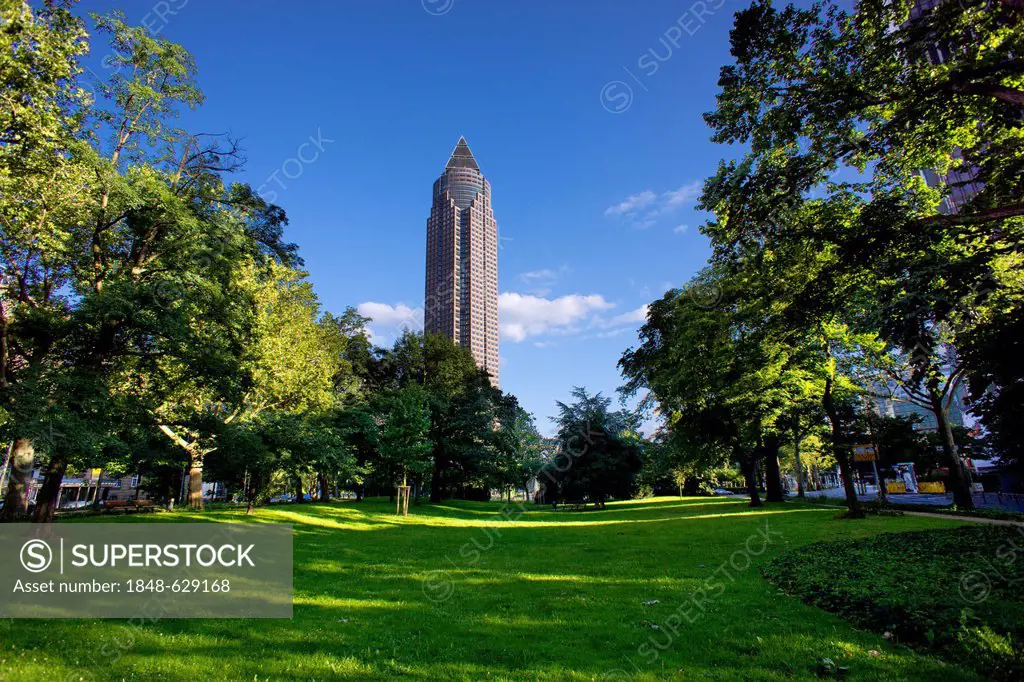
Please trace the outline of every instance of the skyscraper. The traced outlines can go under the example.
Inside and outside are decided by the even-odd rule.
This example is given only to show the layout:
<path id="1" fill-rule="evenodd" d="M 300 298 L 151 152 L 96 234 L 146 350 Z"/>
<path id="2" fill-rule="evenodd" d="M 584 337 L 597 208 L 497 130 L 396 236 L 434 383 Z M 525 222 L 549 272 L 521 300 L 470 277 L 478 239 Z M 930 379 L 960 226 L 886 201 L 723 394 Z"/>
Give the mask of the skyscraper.
<path id="1" fill-rule="evenodd" d="M 495 386 L 499 384 L 497 251 L 498 245 L 497 225 L 491 205 L 491 188 L 481 171 L 464 137 L 460 137 L 443 173 L 434 183 L 431 213 L 427 222 L 426 273 L 424 324 L 426 333 L 442 333 L 470 350 L 478 365 L 489 373 Z"/>

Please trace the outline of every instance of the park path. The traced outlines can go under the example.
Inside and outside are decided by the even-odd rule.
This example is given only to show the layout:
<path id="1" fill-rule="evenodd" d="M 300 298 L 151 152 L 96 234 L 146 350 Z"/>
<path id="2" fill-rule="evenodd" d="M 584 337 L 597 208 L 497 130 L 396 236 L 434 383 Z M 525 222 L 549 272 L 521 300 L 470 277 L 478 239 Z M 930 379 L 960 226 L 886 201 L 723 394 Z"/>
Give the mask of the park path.
<path id="1" fill-rule="evenodd" d="M 914 516 L 947 518 L 979 523 L 996 525 L 1024 527 L 1024 522 L 1008 520 L 950 514 L 911 511 L 901 510 L 901 513 Z"/>
<path id="2" fill-rule="evenodd" d="M 1008 526 L 1024 527 L 1024 522 L 1018 521 L 952 514 L 945 514 L 937 512 L 909 511 L 901 508 L 898 512 L 902 514 L 916 516 L 924 517 L 953 519 L 971 522 L 986 524 Z M 823 505 L 831 508 L 840 509 L 845 509 L 844 505 Z"/>

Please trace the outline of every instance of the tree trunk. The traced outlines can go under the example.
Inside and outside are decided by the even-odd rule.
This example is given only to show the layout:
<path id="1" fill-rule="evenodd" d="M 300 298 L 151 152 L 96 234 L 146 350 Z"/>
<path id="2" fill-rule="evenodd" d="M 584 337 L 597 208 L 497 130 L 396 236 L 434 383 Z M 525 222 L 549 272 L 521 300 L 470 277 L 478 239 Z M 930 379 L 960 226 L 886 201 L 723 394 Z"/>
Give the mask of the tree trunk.
<path id="1" fill-rule="evenodd" d="M 861 509 L 854 484 L 848 449 L 845 444 L 841 425 L 832 394 L 832 377 L 826 377 L 822 403 L 831 425 L 831 435 L 833 455 L 839 465 L 848 507 L 847 518 L 863 518 L 864 514 Z"/>
<path id="2" fill-rule="evenodd" d="M 750 500 L 750 507 L 762 507 L 763 503 L 760 498 L 757 487 L 755 468 L 753 459 L 744 455 L 740 455 L 740 461 L 741 469 L 744 476 L 747 490 Z"/>
<path id="3" fill-rule="evenodd" d="M 784 502 L 784 496 L 781 478 L 781 472 L 778 458 L 779 440 L 778 435 L 768 435 L 763 442 L 764 453 L 766 488 L 766 502 Z"/>
<path id="4" fill-rule="evenodd" d="M 886 485 L 882 467 L 880 467 L 878 461 L 880 457 L 878 446 L 875 446 L 875 455 L 876 459 L 873 463 L 873 468 L 876 475 L 876 484 L 878 488 L 878 493 L 881 504 L 888 504 Z"/>
<path id="5" fill-rule="evenodd" d="M 940 436 L 943 455 L 949 470 L 949 482 L 957 508 L 970 510 L 975 508 L 968 473 L 964 464 L 959 456 L 952 429 L 942 404 L 942 397 L 933 389 L 929 389 L 929 395 L 933 413 L 936 419 L 938 432 Z"/>
<path id="6" fill-rule="evenodd" d="M 804 471 L 801 460 L 800 437 L 799 426 L 793 429 L 794 447 L 794 457 L 798 488 L 797 493 L 798 498 L 803 499 L 805 496 L 804 475 Z"/>
<path id="7" fill-rule="evenodd" d="M 255 506 L 255 501 L 257 496 L 258 490 L 262 486 L 257 484 L 257 474 L 254 473 L 249 479 L 247 488 L 245 492 L 247 502 L 246 515 L 250 516 L 254 514 Z"/>
<path id="8" fill-rule="evenodd" d="M 51 458 L 43 484 L 37 497 L 36 504 L 33 514 L 33 523 L 52 523 L 59 503 L 59 498 L 62 482 L 68 466 L 67 456 L 56 455 Z"/>
<path id="9" fill-rule="evenodd" d="M 330 491 L 329 482 L 327 476 L 319 472 L 317 475 L 319 486 L 319 502 L 330 502 Z"/>
<path id="10" fill-rule="evenodd" d="M 301 476 L 295 475 L 293 482 L 295 498 L 295 503 L 305 503 L 303 485 Z"/>
<path id="11" fill-rule="evenodd" d="M 203 482 L 202 473 L 203 466 L 202 457 L 199 453 L 189 452 L 189 487 L 186 502 L 186 506 L 192 510 L 203 510 L 204 506 L 202 494 L 202 486 Z"/>
<path id="12" fill-rule="evenodd" d="M 28 500 L 30 488 L 32 483 L 31 474 L 34 463 L 34 451 L 31 440 L 27 438 L 16 438 L 10 457 L 10 475 L 8 488 L 4 501 L 3 507 L 0 511 L 0 520 L 6 521 L 25 518 L 28 512 Z"/>
<path id="13" fill-rule="evenodd" d="M 431 478 L 430 502 L 435 503 L 440 503 L 443 499 L 441 482 L 442 476 L 442 463 L 443 459 L 440 454 L 435 453 L 434 460 L 434 465 Z"/>

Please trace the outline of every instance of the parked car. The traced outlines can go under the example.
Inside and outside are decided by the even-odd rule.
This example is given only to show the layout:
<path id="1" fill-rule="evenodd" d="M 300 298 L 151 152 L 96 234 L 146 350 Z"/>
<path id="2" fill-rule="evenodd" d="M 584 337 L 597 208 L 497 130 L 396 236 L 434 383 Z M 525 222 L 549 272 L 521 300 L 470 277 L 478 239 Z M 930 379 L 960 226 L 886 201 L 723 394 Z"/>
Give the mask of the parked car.
<path id="1" fill-rule="evenodd" d="M 723 488 L 717 488 L 713 491 L 715 495 L 731 496 L 736 494 L 734 492 Z"/>

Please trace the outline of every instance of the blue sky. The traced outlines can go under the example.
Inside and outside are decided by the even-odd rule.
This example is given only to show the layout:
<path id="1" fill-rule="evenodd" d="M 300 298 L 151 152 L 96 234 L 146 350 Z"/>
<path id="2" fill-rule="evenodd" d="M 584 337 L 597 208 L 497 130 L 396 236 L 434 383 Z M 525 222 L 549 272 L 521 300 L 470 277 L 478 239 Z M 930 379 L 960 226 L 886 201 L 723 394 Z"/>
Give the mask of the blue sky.
<path id="1" fill-rule="evenodd" d="M 492 188 L 501 241 L 500 253 L 502 388 L 517 395 L 547 434 L 556 400 L 566 400 L 574 384 L 611 395 L 622 382 L 616 364 L 623 350 L 635 343 L 643 306 L 696 273 L 708 256 L 707 242 L 697 229 L 704 217 L 694 207 L 701 183 L 731 150 L 711 144 L 701 114 L 713 108 L 719 66 L 728 62 L 728 33 L 738 1 L 605 0 L 403 0 L 298 2 L 222 0 L 111 1 L 83 0 L 80 12 L 122 9 L 130 23 L 141 23 L 188 48 L 196 57 L 206 104 L 182 118 L 190 131 L 227 132 L 242 138 L 248 161 L 239 179 L 252 184 L 289 213 L 288 239 L 297 242 L 325 309 L 339 312 L 351 304 L 375 315 L 374 336 L 387 342 L 400 324 L 415 320 L 423 299 L 425 229 L 433 185 L 460 135 L 465 135 Z M 104 45 L 98 36 L 90 62 L 99 72 Z"/>

